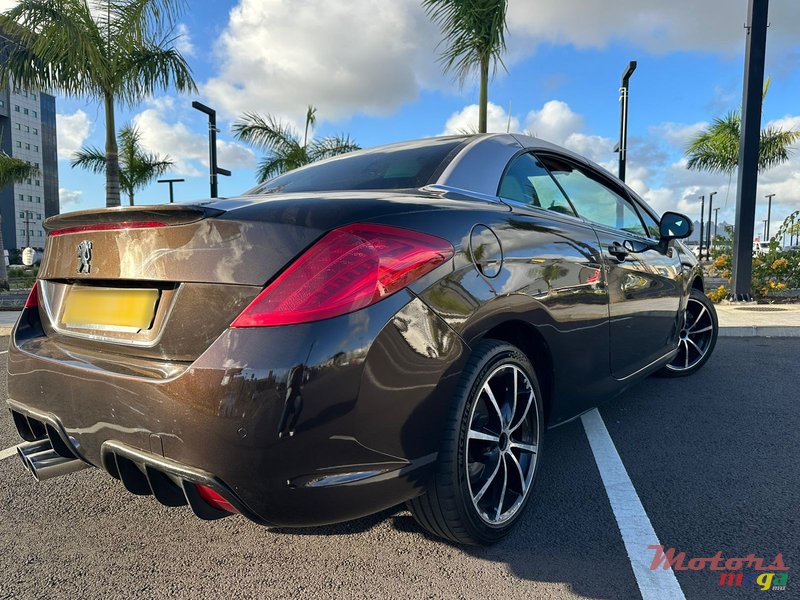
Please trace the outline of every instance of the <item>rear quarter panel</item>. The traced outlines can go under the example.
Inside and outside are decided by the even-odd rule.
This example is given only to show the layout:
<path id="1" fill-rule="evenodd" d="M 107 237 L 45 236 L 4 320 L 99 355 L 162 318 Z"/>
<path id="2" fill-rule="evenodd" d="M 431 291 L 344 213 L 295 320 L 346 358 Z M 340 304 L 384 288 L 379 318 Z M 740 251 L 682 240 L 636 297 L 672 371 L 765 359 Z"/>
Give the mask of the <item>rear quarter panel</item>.
<path id="1" fill-rule="evenodd" d="M 503 203 L 471 204 L 462 207 L 423 214 L 394 215 L 388 223 L 448 238 L 456 249 L 454 259 L 412 285 L 411 289 L 447 323 L 470 346 L 474 346 L 494 328 L 508 322 L 521 322 L 534 328 L 553 359 L 553 400 L 549 416 L 551 425 L 563 421 L 594 405 L 599 399 L 613 391 L 614 384 L 609 375 L 608 332 L 608 295 L 603 276 L 598 242 L 593 230 L 577 220 L 553 217 L 542 211 L 513 211 Z M 500 246 L 470 242 L 470 234 L 477 224 L 490 228 L 500 240 Z M 490 278 L 476 269 L 476 261 L 497 268 L 497 273 Z"/>

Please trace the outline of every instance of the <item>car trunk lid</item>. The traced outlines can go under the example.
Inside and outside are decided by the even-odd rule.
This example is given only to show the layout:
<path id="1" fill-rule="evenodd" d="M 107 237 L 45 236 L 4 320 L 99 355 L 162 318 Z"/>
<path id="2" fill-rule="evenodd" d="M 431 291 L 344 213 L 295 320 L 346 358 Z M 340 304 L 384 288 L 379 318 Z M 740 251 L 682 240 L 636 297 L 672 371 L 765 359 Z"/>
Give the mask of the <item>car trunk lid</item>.
<path id="1" fill-rule="evenodd" d="M 122 354 L 162 360 L 191 361 L 198 357 L 231 323 L 272 277 L 324 232 L 314 228 L 288 223 L 276 223 L 222 218 L 224 210 L 200 206 L 168 205 L 78 212 L 47 219 L 48 238 L 39 274 L 40 312 L 46 335 L 59 343 Z"/>

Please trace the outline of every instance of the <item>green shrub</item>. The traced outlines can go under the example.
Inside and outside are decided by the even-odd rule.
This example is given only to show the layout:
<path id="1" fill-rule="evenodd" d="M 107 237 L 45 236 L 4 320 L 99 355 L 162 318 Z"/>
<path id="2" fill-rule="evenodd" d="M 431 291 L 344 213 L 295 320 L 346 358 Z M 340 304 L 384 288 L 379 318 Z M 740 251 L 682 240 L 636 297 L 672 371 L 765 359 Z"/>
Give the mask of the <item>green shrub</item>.
<path id="1" fill-rule="evenodd" d="M 753 257 L 752 290 L 753 296 L 757 299 L 768 299 L 777 292 L 788 289 L 795 290 L 800 289 L 800 251 L 781 251 L 781 243 L 785 235 L 796 219 L 800 211 L 797 211 L 788 217 L 770 241 L 770 248 L 766 254 Z M 732 228 L 726 227 L 726 236 L 717 236 L 719 244 L 712 253 L 714 261 L 710 266 L 710 272 L 718 275 L 731 281 L 732 271 L 731 257 L 733 244 Z M 724 287 L 712 292 L 716 297 Z"/>

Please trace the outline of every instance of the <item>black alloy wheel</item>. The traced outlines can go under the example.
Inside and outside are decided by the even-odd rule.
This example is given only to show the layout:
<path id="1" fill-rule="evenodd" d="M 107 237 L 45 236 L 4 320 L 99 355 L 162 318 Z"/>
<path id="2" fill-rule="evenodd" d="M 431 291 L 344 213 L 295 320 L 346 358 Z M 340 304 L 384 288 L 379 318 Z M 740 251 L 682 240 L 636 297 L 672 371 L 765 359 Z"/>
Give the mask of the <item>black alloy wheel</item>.
<path id="1" fill-rule="evenodd" d="M 459 543 L 472 544 L 488 544 L 498 541 L 508 534 L 519 519 L 531 495 L 540 460 L 543 426 L 542 396 L 534 370 L 527 357 L 515 346 L 500 341 L 486 340 L 476 347 L 465 370 L 455 400 L 451 421 L 447 428 L 439 455 L 435 482 L 424 495 L 409 501 L 409 507 L 417 521 L 432 533 Z"/>

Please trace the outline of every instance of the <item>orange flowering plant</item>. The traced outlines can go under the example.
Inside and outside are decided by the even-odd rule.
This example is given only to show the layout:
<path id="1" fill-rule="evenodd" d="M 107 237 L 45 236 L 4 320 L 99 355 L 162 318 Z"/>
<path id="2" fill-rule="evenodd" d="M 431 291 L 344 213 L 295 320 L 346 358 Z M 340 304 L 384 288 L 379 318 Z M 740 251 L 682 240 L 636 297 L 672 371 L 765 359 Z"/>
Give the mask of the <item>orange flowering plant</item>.
<path id="1" fill-rule="evenodd" d="M 800 250 L 783 250 L 781 246 L 782 241 L 800 215 L 800 211 L 797 211 L 787 218 L 770 241 L 770 246 L 767 252 L 753 257 L 752 291 L 755 298 L 759 300 L 773 300 L 785 296 L 785 290 L 800 290 Z M 733 232 L 731 227 L 726 227 L 726 235 L 716 237 L 714 244 L 713 261 L 709 268 L 709 272 L 731 281 L 732 265 L 731 261 Z M 718 302 L 727 297 L 729 292 L 725 286 L 721 286 L 707 294 L 713 301 Z"/>

